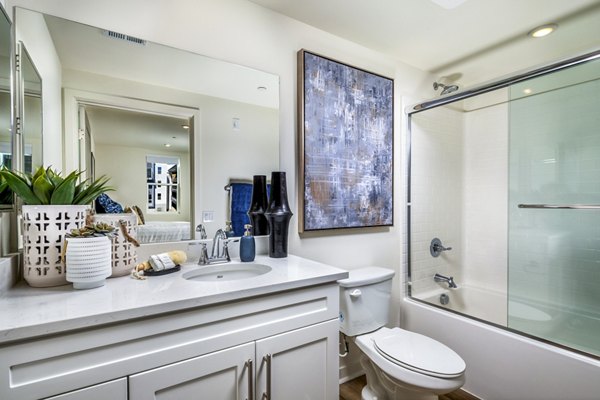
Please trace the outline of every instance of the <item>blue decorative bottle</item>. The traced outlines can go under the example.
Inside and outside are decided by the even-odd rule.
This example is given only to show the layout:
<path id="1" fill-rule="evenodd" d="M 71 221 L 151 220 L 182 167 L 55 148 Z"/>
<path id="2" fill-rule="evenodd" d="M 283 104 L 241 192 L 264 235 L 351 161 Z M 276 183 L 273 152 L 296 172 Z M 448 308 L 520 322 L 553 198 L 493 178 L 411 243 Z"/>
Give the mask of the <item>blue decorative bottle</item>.
<path id="1" fill-rule="evenodd" d="M 240 258 L 242 262 L 250 262 L 254 261 L 255 257 L 255 240 L 251 233 L 252 225 L 246 223 L 244 226 L 245 231 L 244 236 L 241 237 L 240 242 Z"/>

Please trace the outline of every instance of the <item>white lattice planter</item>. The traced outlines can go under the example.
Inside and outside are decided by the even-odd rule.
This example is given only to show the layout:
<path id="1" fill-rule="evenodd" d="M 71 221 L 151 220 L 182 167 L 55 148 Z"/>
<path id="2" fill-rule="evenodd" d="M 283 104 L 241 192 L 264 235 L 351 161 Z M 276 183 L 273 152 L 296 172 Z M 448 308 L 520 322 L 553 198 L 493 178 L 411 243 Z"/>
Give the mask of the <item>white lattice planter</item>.
<path id="1" fill-rule="evenodd" d="M 85 225 L 85 219 L 89 209 L 88 205 L 24 205 L 22 209 L 23 227 L 23 276 L 29 285 L 35 287 L 46 287 L 63 285 L 67 284 L 65 267 L 61 255 L 66 233 L 73 229 L 79 228 Z"/>
<path id="2" fill-rule="evenodd" d="M 111 275 L 111 259 L 112 251 L 111 240 L 105 236 L 97 237 L 83 238 L 79 237 L 71 238 L 67 238 L 66 261 L 67 270 L 66 275 L 67 281 L 72 282 L 75 289 L 89 289 L 105 285 L 105 279 Z"/>
<path id="3" fill-rule="evenodd" d="M 117 213 L 113 214 L 96 214 L 94 218 L 96 222 L 108 223 L 116 228 L 116 236 L 112 241 L 112 272 L 111 277 L 115 277 L 128 275 L 137 263 L 137 251 L 134 245 L 124 236 L 119 223 L 122 220 L 125 224 L 127 233 L 131 238 L 136 238 L 137 217 L 132 213 Z"/>

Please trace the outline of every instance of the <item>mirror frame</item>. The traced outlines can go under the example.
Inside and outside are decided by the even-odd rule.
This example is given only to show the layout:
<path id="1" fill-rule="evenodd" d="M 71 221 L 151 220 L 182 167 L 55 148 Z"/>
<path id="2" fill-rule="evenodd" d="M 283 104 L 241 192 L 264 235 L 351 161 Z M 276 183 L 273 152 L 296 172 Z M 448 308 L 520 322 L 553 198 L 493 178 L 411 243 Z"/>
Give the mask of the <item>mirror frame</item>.
<path id="1" fill-rule="evenodd" d="M 15 168 L 16 143 L 19 141 L 15 133 L 16 119 L 16 105 L 17 99 L 16 95 L 15 80 L 16 70 L 15 29 L 15 25 L 1 3 L 0 8 L 1 13 L 9 24 L 10 33 L 8 38 L 9 44 L 9 112 L 10 145 L 11 147 L 11 169 Z M 6 212 L 12 212 L 16 211 L 16 195 L 13 194 L 13 199 L 11 204 L 0 204 L 0 214 Z M 4 255 L 5 251 L 2 251 L 2 255 Z"/>

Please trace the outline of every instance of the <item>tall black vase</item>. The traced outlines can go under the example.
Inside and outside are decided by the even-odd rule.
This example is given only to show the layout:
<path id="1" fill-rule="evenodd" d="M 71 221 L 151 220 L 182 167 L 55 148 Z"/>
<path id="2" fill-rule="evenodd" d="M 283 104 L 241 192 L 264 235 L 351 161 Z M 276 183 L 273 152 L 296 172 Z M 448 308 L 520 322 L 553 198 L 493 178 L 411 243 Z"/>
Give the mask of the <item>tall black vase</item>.
<path id="1" fill-rule="evenodd" d="M 272 172 L 271 181 L 271 187 L 269 205 L 265 213 L 265 215 L 269 223 L 270 230 L 269 243 L 269 256 L 273 258 L 282 258 L 287 257 L 288 249 L 288 233 L 290 220 L 293 214 L 290 209 L 287 196 L 286 172 Z"/>
<path id="2" fill-rule="evenodd" d="M 252 194 L 250 207 L 247 213 L 251 221 L 253 232 L 253 236 L 268 235 L 270 231 L 269 224 L 265 215 L 268 205 L 267 197 L 266 176 L 264 175 L 255 175 L 253 178 Z"/>

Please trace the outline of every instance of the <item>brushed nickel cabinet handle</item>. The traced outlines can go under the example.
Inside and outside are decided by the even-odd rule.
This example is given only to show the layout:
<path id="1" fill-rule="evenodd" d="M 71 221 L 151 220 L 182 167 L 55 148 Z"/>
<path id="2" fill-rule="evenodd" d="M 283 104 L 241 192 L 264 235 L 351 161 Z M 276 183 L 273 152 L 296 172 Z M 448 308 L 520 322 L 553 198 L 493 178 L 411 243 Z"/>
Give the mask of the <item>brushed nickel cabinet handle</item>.
<path id="1" fill-rule="evenodd" d="M 254 388 L 253 381 L 254 383 L 253 368 L 253 361 L 252 359 L 248 359 L 245 364 L 248 370 L 248 395 L 247 400 L 253 400 L 254 398 Z"/>
<path id="2" fill-rule="evenodd" d="M 266 364 L 266 391 L 262 393 L 264 394 L 262 396 L 262 400 L 271 400 L 271 367 L 272 355 L 270 354 L 266 354 L 263 358 L 263 362 L 267 363 Z"/>

